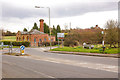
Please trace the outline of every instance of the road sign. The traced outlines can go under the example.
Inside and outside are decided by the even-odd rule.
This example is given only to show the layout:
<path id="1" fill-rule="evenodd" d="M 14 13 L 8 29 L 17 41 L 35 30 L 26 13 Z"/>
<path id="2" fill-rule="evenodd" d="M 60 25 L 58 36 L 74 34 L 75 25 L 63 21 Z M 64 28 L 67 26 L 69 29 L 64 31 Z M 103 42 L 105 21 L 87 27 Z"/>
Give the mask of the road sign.
<path id="1" fill-rule="evenodd" d="M 63 45 L 64 33 L 57 33 L 58 43 L 58 48 L 59 46 L 59 39 L 63 40 L 62 41 L 62 48 L 63 46 Z"/>
<path id="2" fill-rule="evenodd" d="M 21 50 L 22 53 L 24 53 L 24 50 Z"/>
<path id="3" fill-rule="evenodd" d="M 25 46 L 21 45 L 23 46 L 20 46 L 20 49 L 23 50 L 25 49 Z"/>
<path id="4" fill-rule="evenodd" d="M 58 39 L 64 39 L 64 37 L 58 37 Z"/>
<path id="5" fill-rule="evenodd" d="M 25 45 L 24 47 L 23 45 L 21 46 L 20 47 L 21 50 L 20 51 L 22 54 L 23 56 L 24 54 Z"/>
<path id="6" fill-rule="evenodd" d="M 60 38 L 58 37 L 63 37 L 64 39 L 64 33 L 57 33 L 57 37 Z"/>

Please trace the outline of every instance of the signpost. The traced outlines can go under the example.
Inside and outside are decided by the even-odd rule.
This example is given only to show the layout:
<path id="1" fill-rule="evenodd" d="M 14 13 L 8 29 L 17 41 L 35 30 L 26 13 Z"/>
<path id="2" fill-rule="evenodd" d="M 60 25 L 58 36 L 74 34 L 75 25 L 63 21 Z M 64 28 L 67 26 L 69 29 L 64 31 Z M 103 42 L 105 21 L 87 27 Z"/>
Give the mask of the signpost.
<path id="1" fill-rule="evenodd" d="M 20 50 L 21 52 L 23 56 L 24 54 L 25 46 L 23 45 L 21 47 L 20 45 Z"/>
<path id="2" fill-rule="evenodd" d="M 62 41 L 62 48 L 63 46 L 63 45 L 64 33 L 57 33 L 58 43 L 58 48 L 59 46 L 59 39 L 63 40 Z"/>
<path id="3" fill-rule="evenodd" d="M 10 42 L 9 49 L 9 53 L 12 53 L 12 46 L 13 48 L 12 42 Z"/>
<path id="4" fill-rule="evenodd" d="M 9 53 L 12 53 L 12 47 L 14 46 L 10 45 L 9 46 Z"/>

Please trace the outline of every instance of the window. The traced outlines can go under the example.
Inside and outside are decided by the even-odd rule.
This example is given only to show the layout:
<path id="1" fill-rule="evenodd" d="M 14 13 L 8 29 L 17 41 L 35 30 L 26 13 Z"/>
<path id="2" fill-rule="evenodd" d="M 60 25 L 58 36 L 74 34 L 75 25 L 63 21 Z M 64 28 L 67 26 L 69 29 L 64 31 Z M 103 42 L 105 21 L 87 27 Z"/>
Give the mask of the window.
<path id="1" fill-rule="evenodd" d="M 23 42 L 25 39 L 23 35 L 23 37 Z"/>
<path id="2" fill-rule="evenodd" d="M 36 43 L 36 38 L 34 38 L 34 43 Z"/>
<path id="3" fill-rule="evenodd" d="M 18 42 L 18 38 L 17 36 L 17 40 Z"/>
<path id="4" fill-rule="evenodd" d="M 27 41 L 29 41 L 29 36 L 27 36 Z"/>
<path id="5" fill-rule="evenodd" d="M 51 42 L 53 42 L 53 39 L 51 39 Z"/>
<path id="6" fill-rule="evenodd" d="M 39 43 L 43 42 L 41 41 L 43 40 L 39 39 Z"/>
<path id="7" fill-rule="evenodd" d="M 20 42 L 21 40 L 21 38 L 19 37 Z"/>
<path id="8" fill-rule="evenodd" d="M 44 38 L 44 41 L 46 41 L 46 38 Z"/>

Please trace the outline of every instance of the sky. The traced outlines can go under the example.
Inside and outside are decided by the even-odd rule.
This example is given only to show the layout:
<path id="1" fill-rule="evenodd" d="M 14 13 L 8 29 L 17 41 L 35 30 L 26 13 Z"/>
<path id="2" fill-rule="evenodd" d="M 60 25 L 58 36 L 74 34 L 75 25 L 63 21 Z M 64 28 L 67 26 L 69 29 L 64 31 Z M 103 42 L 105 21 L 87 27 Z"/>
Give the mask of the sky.
<path id="1" fill-rule="evenodd" d="M 58 24 L 60 25 L 62 29 L 65 29 L 65 26 L 68 26 L 68 30 L 70 27 L 73 28 L 88 28 L 93 27 L 96 25 L 97 25 L 102 28 L 106 27 L 105 26 L 105 23 L 109 20 L 117 20 L 118 18 L 118 2 L 119 0 L 81 0 L 1 0 L 0 3 L 1 3 L 0 6 L 0 29 L 9 30 L 13 32 L 17 32 L 18 30 L 22 31 L 25 27 L 26 28 L 29 30 L 33 27 L 34 23 L 36 22 L 39 28 L 40 23 L 39 22 L 40 19 L 44 19 L 44 22 L 48 24 L 49 24 L 49 17 L 48 8 L 46 7 L 50 7 L 50 27 L 53 27 L 54 24 L 55 28 Z M 35 6 L 36 6 L 45 7 L 43 8 L 35 8 Z M 71 26 L 70 25 L 71 22 Z"/>

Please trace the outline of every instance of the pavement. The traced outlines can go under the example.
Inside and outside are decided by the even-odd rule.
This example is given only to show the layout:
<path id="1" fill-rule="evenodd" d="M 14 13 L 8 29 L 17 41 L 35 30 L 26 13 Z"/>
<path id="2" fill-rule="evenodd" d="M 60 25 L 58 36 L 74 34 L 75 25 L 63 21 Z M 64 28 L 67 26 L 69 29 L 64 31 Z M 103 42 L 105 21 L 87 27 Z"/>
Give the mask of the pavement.
<path id="1" fill-rule="evenodd" d="M 109 57 L 120 58 L 120 56 L 117 55 L 119 54 L 107 54 L 95 53 L 90 53 L 78 52 L 73 52 L 61 51 L 48 51 L 46 50 L 45 52 L 58 53 L 66 54 L 70 54 L 81 55 L 92 56 L 105 57 Z"/>
<path id="2" fill-rule="evenodd" d="M 5 78 L 118 78 L 118 58 L 108 57 L 103 57 L 91 56 L 79 55 L 61 54 L 57 54 L 49 52 L 44 52 L 45 50 L 49 50 L 49 47 L 45 48 L 26 48 L 24 52 L 32 56 L 14 56 L 2 55 L 2 73 L 3 73 L 2 77 Z M 6 50 L 2 52 L 5 53 L 6 51 Z"/>

